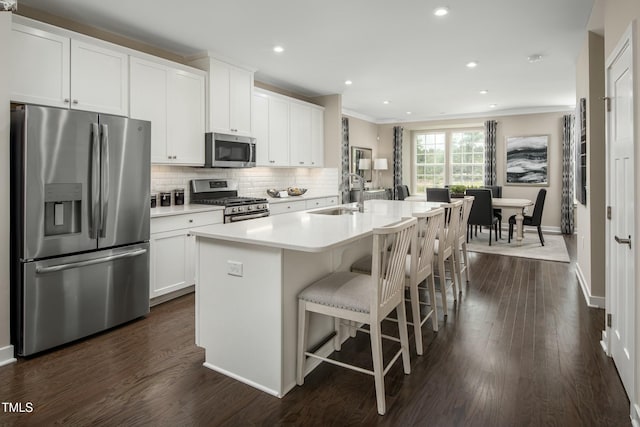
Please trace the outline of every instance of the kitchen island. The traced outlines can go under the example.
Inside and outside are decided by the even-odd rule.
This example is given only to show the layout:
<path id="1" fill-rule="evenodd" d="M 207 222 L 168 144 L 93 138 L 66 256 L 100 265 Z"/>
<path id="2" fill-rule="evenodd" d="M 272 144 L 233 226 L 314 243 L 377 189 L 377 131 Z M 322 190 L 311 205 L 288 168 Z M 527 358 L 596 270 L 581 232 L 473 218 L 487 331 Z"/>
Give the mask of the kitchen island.
<path id="1" fill-rule="evenodd" d="M 365 202 L 365 211 L 339 215 L 326 215 L 318 212 L 341 207 L 354 208 L 355 204 L 280 215 L 229 224 L 221 224 L 192 230 L 197 239 L 196 262 L 196 344 L 205 349 L 205 366 L 276 396 L 281 397 L 295 386 L 297 314 L 297 296 L 300 291 L 313 282 L 334 271 L 348 271 L 353 262 L 371 251 L 373 228 L 393 223 L 416 212 L 439 207 L 441 203 L 373 200 Z M 309 346 L 319 346 L 326 355 L 332 352 L 333 319 L 321 316 L 311 316 L 309 338 Z M 318 365 L 310 363 L 309 371 Z"/>

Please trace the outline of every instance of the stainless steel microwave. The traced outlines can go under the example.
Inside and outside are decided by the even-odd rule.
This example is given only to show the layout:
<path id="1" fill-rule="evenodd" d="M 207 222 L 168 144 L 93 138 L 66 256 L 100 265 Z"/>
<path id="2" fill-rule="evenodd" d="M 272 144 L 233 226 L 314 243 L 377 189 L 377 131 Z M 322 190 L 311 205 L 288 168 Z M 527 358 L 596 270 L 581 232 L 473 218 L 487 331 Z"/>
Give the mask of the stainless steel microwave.
<path id="1" fill-rule="evenodd" d="M 205 167 L 212 168 L 244 168 L 256 166 L 256 161 L 255 138 L 217 133 L 205 133 Z"/>

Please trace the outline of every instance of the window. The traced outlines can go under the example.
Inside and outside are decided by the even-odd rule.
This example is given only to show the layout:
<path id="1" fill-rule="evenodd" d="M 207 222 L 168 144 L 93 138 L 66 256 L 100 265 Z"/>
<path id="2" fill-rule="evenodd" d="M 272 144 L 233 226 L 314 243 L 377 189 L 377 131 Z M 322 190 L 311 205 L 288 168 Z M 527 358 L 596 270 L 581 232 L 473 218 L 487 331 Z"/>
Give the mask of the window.
<path id="1" fill-rule="evenodd" d="M 414 133 L 414 181 L 412 187 L 418 193 L 423 193 L 427 187 L 442 187 L 446 185 L 462 184 L 468 186 L 484 186 L 484 131 L 480 129 L 468 129 L 437 131 L 422 131 Z"/>

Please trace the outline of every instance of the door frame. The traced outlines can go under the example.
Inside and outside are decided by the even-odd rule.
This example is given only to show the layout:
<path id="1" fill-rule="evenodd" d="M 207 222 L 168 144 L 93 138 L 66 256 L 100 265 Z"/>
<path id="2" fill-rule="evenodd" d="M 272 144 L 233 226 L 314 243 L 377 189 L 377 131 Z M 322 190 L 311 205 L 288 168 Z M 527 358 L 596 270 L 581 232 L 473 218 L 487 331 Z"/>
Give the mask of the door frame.
<path id="1" fill-rule="evenodd" d="M 610 68 L 626 47 L 628 48 L 631 56 L 631 64 L 630 69 L 633 80 L 633 137 L 635 143 L 638 139 L 638 128 L 640 124 L 635 120 L 639 98 L 638 87 L 638 77 L 636 73 L 635 65 L 637 54 L 636 50 L 637 46 L 634 42 L 636 35 L 636 24 L 633 20 L 620 38 L 612 52 L 607 59 L 605 65 L 605 100 L 610 103 Z M 639 282 L 639 268 L 634 268 L 633 284 L 635 307 L 630 324 L 634 341 L 633 350 L 632 389 L 629 396 L 630 404 L 630 416 L 634 425 L 640 425 L 640 406 L 635 402 L 638 386 L 636 364 L 639 353 L 639 344 L 636 333 L 638 318 L 637 310 L 638 306 L 637 300 L 639 292 L 634 290 Z M 607 218 L 605 222 L 605 305 L 606 314 L 611 313 L 612 305 L 611 297 L 612 293 L 611 266 L 610 262 L 612 234 L 610 222 Z M 612 126 L 610 113 L 605 110 L 605 145 L 606 155 L 605 176 L 607 181 L 606 186 L 606 205 L 611 207 L 610 175 L 611 171 L 610 165 L 611 153 L 611 138 Z M 602 333 L 602 345 L 607 355 L 611 358 L 612 329 L 605 320 L 605 327 Z M 634 183 L 638 183 L 638 170 L 640 166 L 637 156 L 638 152 L 634 143 L 633 154 L 634 176 Z M 638 237 L 638 228 L 635 223 L 632 239 L 633 243 L 639 242 Z M 634 212 L 638 213 L 640 205 L 638 198 L 634 196 Z M 637 258 L 637 251 L 634 243 L 632 250 L 632 259 L 634 263 Z M 634 188 L 634 192 L 637 194 L 638 188 Z"/>

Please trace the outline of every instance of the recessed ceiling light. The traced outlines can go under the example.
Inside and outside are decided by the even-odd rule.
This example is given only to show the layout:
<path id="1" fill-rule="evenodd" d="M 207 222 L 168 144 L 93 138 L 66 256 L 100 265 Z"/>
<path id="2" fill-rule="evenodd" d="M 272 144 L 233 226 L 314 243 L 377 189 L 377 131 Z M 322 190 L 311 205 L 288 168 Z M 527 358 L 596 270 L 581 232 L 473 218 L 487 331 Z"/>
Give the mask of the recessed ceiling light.
<path id="1" fill-rule="evenodd" d="M 484 95 L 488 93 L 488 90 L 480 90 L 479 93 Z"/>
<path id="2" fill-rule="evenodd" d="M 496 108 L 497 106 L 497 104 L 490 104 L 489 107 L 492 108 Z"/>
<path id="3" fill-rule="evenodd" d="M 433 14 L 438 17 L 442 17 L 448 14 L 449 13 L 449 9 L 446 7 L 439 7 L 434 10 Z"/>
<path id="4" fill-rule="evenodd" d="M 281 53 L 284 52 L 284 48 L 281 46 L 275 46 L 273 49 L 273 51 L 277 53 Z"/>
<path id="5" fill-rule="evenodd" d="M 465 65 L 469 68 L 474 68 L 478 66 L 478 62 L 474 61 L 470 61 L 472 62 L 469 62 Z"/>
<path id="6" fill-rule="evenodd" d="M 390 103 L 390 101 L 388 100 L 384 100 L 383 103 L 384 104 L 386 105 Z"/>
<path id="7" fill-rule="evenodd" d="M 527 58 L 530 63 L 534 63 L 539 62 L 543 60 L 543 56 L 539 54 L 536 54 L 532 55 L 527 57 L 529 58 Z"/>
<path id="8" fill-rule="evenodd" d="M 345 85 L 352 85 L 353 82 L 351 80 L 347 80 L 343 83 L 345 83 Z"/>
<path id="9" fill-rule="evenodd" d="M 411 111 L 407 111 L 406 113 L 407 115 L 411 115 L 413 113 Z"/>

